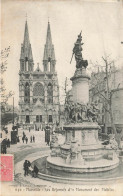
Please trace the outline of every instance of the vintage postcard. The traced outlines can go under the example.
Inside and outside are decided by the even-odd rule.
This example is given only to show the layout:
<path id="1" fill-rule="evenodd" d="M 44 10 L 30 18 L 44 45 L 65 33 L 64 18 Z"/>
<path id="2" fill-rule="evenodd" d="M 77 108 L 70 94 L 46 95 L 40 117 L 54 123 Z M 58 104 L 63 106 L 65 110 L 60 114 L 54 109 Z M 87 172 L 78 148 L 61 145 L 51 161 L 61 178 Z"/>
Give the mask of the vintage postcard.
<path id="1" fill-rule="evenodd" d="M 37 196 L 52 195 L 50 196 L 77 195 L 84 196 L 88 195 L 101 196 L 123 196 L 123 0 L 117 0 L 54 0 L 1 0 L 1 49 L 0 57 L 1 73 L 0 77 L 1 109 L 1 119 L 0 142 L 1 147 L 0 162 L 0 195 L 3 196 Z"/>

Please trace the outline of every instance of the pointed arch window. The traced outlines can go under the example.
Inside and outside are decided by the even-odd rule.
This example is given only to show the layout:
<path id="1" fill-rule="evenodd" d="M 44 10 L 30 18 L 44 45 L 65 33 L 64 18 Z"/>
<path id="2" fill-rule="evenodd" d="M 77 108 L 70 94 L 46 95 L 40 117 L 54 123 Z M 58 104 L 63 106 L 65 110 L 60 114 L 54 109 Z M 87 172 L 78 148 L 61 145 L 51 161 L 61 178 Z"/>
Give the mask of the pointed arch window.
<path id="1" fill-rule="evenodd" d="M 47 92 L 47 97 L 48 103 L 53 103 L 53 86 L 50 82 L 48 85 Z"/>
<path id="2" fill-rule="evenodd" d="M 26 82 L 25 87 L 24 95 L 24 99 L 25 103 L 30 103 L 30 87 L 28 82 Z"/>
<path id="3" fill-rule="evenodd" d="M 24 71 L 24 62 L 22 62 L 21 67 L 21 71 Z"/>
<path id="4" fill-rule="evenodd" d="M 44 96 L 44 88 L 42 84 L 38 82 L 34 85 L 33 94 L 35 96 Z"/>
<path id="5" fill-rule="evenodd" d="M 31 71 L 32 71 L 32 66 L 31 62 L 28 62 L 28 70 Z"/>
<path id="6" fill-rule="evenodd" d="M 51 58 L 49 56 L 48 61 L 48 71 L 51 72 Z"/>
<path id="7" fill-rule="evenodd" d="M 26 115 L 26 123 L 30 123 L 30 116 L 28 115 Z"/>
<path id="8" fill-rule="evenodd" d="M 28 63 L 28 59 L 29 58 L 25 57 L 25 71 L 29 71 L 29 68 L 28 65 L 29 67 Z"/>
<path id="9" fill-rule="evenodd" d="M 52 123 L 53 121 L 52 115 L 49 115 L 49 123 Z"/>

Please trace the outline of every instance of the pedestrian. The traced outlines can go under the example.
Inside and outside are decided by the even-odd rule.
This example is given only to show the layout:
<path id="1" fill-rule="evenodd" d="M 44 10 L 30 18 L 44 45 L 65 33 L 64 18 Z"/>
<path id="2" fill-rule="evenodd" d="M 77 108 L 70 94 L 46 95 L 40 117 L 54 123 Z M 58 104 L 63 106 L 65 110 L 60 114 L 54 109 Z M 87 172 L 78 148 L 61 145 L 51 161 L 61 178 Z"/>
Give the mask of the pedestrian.
<path id="1" fill-rule="evenodd" d="M 29 133 L 30 131 L 30 126 L 29 128 Z"/>
<path id="2" fill-rule="evenodd" d="M 33 142 L 35 142 L 35 136 L 33 134 Z"/>
<path id="3" fill-rule="evenodd" d="M 30 138 L 30 142 L 32 143 L 32 135 Z"/>
<path id="4" fill-rule="evenodd" d="M 50 128 L 48 128 L 47 131 L 47 144 L 49 147 L 50 141 Z"/>
<path id="5" fill-rule="evenodd" d="M 4 139 L 1 144 L 2 144 L 2 153 L 5 154 L 7 153 L 7 139 Z"/>
<path id="6" fill-rule="evenodd" d="M 24 142 L 25 139 L 23 135 L 22 140 L 24 144 Z"/>
<path id="7" fill-rule="evenodd" d="M 27 136 L 25 139 L 26 141 L 26 145 L 28 141 L 28 140 Z"/>
<path id="8" fill-rule="evenodd" d="M 26 159 L 23 166 L 24 168 L 24 176 L 28 175 L 29 171 L 29 165 L 27 160 Z"/>
<path id="9" fill-rule="evenodd" d="M 34 167 L 34 168 L 32 172 L 32 177 L 37 177 L 39 170 L 35 164 Z"/>
<path id="10" fill-rule="evenodd" d="M 29 168 L 31 165 L 30 161 L 27 160 L 27 164 Z"/>
<path id="11" fill-rule="evenodd" d="M 9 139 L 9 147 L 10 149 L 11 142 Z"/>
<path id="12" fill-rule="evenodd" d="M 9 138 L 7 141 L 7 147 L 9 147 Z"/>
<path id="13" fill-rule="evenodd" d="M 6 154 L 8 152 L 6 151 L 7 149 L 6 145 L 3 145 L 3 154 Z"/>
<path id="14" fill-rule="evenodd" d="M 10 140 L 8 138 L 7 143 L 7 147 L 10 147 Z"/>
<path id="15" fill-rule="evenodd" d="M 7 150 L 6 152 L 7 148 L 4 142 L 3 144 L 2 142 L 1 147 L 1 152 L 2 154 L 6 154 L 7 152 Z"/>
<path id="16" fill-rule="evenodd" d="M 3 144 L 1 143 L 0 147 L 1 145 L 1 154 L 4 154 L 3 148 Z"/>

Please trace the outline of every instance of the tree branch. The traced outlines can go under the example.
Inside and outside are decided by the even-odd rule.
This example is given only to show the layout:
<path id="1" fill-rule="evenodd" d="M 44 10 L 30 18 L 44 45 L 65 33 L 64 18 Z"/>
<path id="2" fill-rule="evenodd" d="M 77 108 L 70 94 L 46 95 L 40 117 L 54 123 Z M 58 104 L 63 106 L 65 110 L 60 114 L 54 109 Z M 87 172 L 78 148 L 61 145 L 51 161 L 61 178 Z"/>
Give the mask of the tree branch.
<path id="1" fill-rule="evenodd" d="M 107 108 L 107 106 L 106 108 L 104 104 L 103 106 L 104 108 L 107 112 L 111 113 L 110 112 Z"/>
<path id="2" fill-rule="evenodd" d="M 101 96 L 109 103 L 109 101 L 98 89 L 97 87 L 96 89 Z M 96 80 L 98 80 L 95 75 L 94 76 Z M 96 83 L 95 88 L 97 85 Z"/>

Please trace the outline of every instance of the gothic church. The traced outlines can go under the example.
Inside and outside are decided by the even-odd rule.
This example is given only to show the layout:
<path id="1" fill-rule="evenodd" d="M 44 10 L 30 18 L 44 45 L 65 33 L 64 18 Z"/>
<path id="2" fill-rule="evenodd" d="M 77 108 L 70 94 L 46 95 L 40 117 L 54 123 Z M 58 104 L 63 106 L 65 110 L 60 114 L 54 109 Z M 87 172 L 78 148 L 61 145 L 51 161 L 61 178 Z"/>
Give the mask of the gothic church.
<path id="1" fill-rule="evenodd" d="M 59 99 L 59 87 L 58 82 L 57 73 L 55 70 L 56 61 L 55 57 L 54 46 L 52 43 L 52 40 L 50 27 L 50 23 L 48 22 L 46 41 L 45 48 L 44 46 L 43 67 L 43 72 L 40 68 L 38 63 L 38 65 L 35 71 L 34 69 L 34 64 L 31 45 L 29 38 L 28 25 L 26 20 L 25 26 L 24 39 L 22 46 L 21 44 L 21 48 L 20 62 L 19 81 L 19 112 L 20 110 L 19 117 L 19 121 L 21 125 L 28 127 L 35 127 L 36 129 L 41 127 L 48 123 L 49 124 L 55 124 L 59 122 L 59 110 L 60 106 Z"/>

